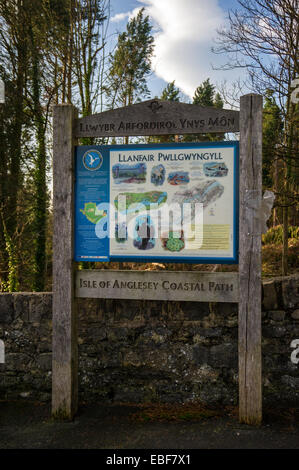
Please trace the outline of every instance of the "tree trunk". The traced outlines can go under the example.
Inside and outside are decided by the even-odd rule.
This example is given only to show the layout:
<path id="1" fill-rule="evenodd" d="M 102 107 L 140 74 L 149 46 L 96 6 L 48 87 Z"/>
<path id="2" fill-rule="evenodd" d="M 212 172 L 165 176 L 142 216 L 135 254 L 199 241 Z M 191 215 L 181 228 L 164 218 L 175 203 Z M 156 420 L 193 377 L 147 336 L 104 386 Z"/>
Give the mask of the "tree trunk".
<path id="1" fill-rule="evenodd" d="M 46 222 L 47 200 L 46 173 L 46 157 L 45 134 L 45 128 L 44 121 L 40 99 L 40 84 L 39 55 L 33 31 L 31 30 L 32 56 L 32 81 L 34 108 L 34 119 L 36 131 L 36 137 L 37 145 L 34 178 L 34 189 L 35 193 L 34 210 L 34 223 L 33 223 L 35 235 L 34 270 L 34 276 L 33 289 L 37 291 L 43 291 L 45 284 L 46 250 Z"/>

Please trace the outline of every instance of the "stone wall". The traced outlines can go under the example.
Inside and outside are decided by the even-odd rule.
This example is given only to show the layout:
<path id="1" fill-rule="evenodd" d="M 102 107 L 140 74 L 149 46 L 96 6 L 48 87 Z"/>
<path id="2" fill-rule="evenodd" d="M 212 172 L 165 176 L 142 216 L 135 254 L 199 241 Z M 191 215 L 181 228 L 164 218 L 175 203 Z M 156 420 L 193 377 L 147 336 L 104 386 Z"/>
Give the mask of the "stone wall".
<path id="1" fill-rule="evenodd" d="M 198 399 L 206 403 L 236 404 L 238 399 L 237 344 L 238 327 L 237 316 L 237 304 L 215 304 L 190 302 L 130 301 L 88 299 L 79 299 L 79 391 L 81 400 L 93 400 L 127 402 L 143 402 L 150 401 L 179 402 Z M 5 364 L 0 364 L 0 399 L 24 397 L 47 401 L 51 396 L 51 293 L 16 293 L 0 295 L 0 337 L 5 343 Z M 263 283 L 263 394 L 265 402 L 297 406 L 299 402 L 299 366 L 291 362 L 291 341 L 299 338 L 299 275 L 286 278 L 277 278 Z"/>

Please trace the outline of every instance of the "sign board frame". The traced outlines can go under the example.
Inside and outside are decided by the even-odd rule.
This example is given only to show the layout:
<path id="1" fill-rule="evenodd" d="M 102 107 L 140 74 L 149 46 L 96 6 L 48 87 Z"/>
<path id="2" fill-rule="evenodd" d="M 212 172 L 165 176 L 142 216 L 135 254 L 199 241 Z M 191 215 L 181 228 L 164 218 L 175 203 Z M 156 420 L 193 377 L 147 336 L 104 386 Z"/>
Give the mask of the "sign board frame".
<path id="1" fill-rule="evenodd" d="M 239 211 L 239 318 L 238 322 L 239 380 L 239 421 L 249 424 L 260 425 L 262 418 L 261 328 L 261 213 L 262 191 L 262 95 L 248 94 L 240 98 L 240 111 L 223 110 L 158 100 L 151 100 L 124 108 L 78 119 L 76 109 L 71 105 L 54 105 L 53 110 L 53 208 L 54 212 L 53 243 L 53 341 L 52 364 L 52 413 L 54 417 L 62 419 L 72 419 L 77 411 L 78 401 L 78 354 L 77 317 L 75 287 L 76 267 L 73 259 L 74 237 L 74 149 L 77 138 L 143 135 L 168 135 L 223 132 L 240 132 Z"/>
<path id="2" fill-rule="evenodd" d="M 238 237 L 239 205 L 239 142 L 234 141 L 226 142 L 182 143 L 130 145 L 80 146 L 75 148 L 75 181 L 75 261 L 93 261 L 150 262 L 225 264 L 238 264 Z M 228 218 L 232 221 L 228 240 L 232 246 L 230 256 L 217 256 L 217 253 L 206 257 L 202 254 L 187 256 L 180 252 L 175 256 L 161 254 L 153 255 L 150 251 L 136 252 L 135 256 L 130 253 L 118 254 L 113 253 L 109 238 L 97 239 L 95 221 L 88 219 L 83 208 L 92 204 L 94 209 L 96 203 L 90 200 L 97 198 L 97 202 L 111 203 L 114 197 L 110 189 L 117 186 L 113 184 L 112 170 L 112 155 L 116 152 L 123 152 L 122 158 L 126 152 L 146 154 L 144 158 L 151 158 L 155 164 L 161 164 L 157 157 L 157 152 L 172 152 L 176 156 L 186 152 L 190 156 L 193 151 L 202 151 L 209 154 L 209 149 L 225 152 L 227 148 L 233 151 L 232 162 L 228 164 L 227 157 L 223 157 L 228 165 L 229 171 L 233 173 L 228 183 L 225 181 L 228 176 L 209 178 L 215 185 L 216 183 L 223 192 L 223 183 L 226 187 L 225 192 L 229 191 L 231 198 L 222 205 L 220 212 L 228 214 Z M 101 160 L 97 168 L 87 169 L 84 159 L 91 154 L 88 152 L 94 152 Z M 167 191 L 173 188 L 165 181 L 165 185 L 156 187 L 152 184 L 140 184 L 134 186 L 140 192 L 145 185 L 146 190 Z M 116 188 L 120 193 L 128 191 L 129 185 L 124 186 L 128 189 L 123 189 L 121 184 Z M 174 187 L 179 193 L 186 190 L 186 185 Z M 91 246 L 88 257 L 86 245 L 91 238 Z M 154 164 L 148 163 L 141 163 L 146 167 Z M 189 167 L 194 168 L 194 164 L 192 160 Z M 172 161 L 169 167 L 174 172 Z M 168 166 L 162 159 L 163 166 Z M 94 189 L 97 181 L 98 189 Z M 232 207 L 232 215 L 228 209 Z M 170 172 L 166 171 L 166 177 Z M 110 211 L 114 210 L 110 205 Z M 216 164 L 221 162 L 215 161 Z"/>

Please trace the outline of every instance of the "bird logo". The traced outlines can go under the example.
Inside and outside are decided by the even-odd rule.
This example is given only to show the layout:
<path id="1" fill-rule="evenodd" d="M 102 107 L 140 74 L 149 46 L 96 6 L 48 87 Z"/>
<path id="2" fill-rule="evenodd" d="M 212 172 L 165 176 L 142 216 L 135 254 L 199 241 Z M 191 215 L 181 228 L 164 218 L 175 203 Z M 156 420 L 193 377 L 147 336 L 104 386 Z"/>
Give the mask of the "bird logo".
<path id="1" fill-rule="evenodd" d="M 94 166 L 94 161 L 95 163 L 98 159 L 98 157 L 94 157 L 91 153 L 88 154 L 90 165 L 90 166 Z"/>
<path id="2" fill-rule="evenodd" d="M 103 158 L 101 154 L 98 150 L 89 150 L 83 154 L 83 164 L 86 169 L 92 171 L 99 169 L 102 165 L 103 161 Z"/>

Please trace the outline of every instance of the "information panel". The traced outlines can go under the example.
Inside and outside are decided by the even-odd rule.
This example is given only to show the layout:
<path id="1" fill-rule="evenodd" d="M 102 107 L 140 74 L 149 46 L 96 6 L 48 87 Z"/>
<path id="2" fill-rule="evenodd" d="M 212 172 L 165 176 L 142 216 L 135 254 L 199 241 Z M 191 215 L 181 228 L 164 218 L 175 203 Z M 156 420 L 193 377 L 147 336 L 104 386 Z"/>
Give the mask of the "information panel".
<path id="1" fill-rule="evenodd" d="M 112 260 L 150 262 L 238 263 L 238 142 L 228 142 L 214 143 L 94 146 L 76 146 L 75 223 L 75 261 L 107 261 Z"/>

